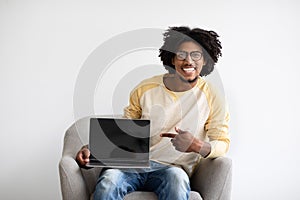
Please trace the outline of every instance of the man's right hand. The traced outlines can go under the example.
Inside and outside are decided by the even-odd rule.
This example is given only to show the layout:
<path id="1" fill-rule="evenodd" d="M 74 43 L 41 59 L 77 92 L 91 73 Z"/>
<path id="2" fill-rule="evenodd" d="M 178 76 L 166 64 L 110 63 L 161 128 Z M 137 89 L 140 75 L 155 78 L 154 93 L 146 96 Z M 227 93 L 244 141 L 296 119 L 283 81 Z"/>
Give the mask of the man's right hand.
<path id="1" fill-rule="evenodd" d="M 89 149 L 85 146 L 83 147 L 82 147 L 80 151 L 77 153 L 76 158 L 77 163 L 81 166 L 86 166 L 86 165 L 89 161 L 90 153 Z"/>

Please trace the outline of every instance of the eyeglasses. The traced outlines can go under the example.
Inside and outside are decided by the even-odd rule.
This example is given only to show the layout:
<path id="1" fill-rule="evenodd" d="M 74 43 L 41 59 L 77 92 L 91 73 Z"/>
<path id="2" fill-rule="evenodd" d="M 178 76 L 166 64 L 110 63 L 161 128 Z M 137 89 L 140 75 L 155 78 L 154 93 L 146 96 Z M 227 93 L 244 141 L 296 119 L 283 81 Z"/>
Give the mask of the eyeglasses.
<path id="1" fill-rule="evenodd" d="M 197 61 L 201 59 L 203 54 L 202 52 L 197 51 L 193 51 L 189 53 L 190 52 L 183 51 L 180 51 L 176 52 L 176 58 L 181 61 L 185 60 L 187 57 L 188 55 L 188 53 L 193 61 Z"/>

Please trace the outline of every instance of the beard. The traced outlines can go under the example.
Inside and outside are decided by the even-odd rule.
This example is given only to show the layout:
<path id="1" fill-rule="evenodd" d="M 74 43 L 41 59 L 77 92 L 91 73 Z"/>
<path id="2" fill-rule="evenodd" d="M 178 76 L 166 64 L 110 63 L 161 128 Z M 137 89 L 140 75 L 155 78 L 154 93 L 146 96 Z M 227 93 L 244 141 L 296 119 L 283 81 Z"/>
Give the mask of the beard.
<path id="1" fill-rule="evenodd" d="M 183 77 L 180 75 L 179 74 L 180 79 L 184 82 L 188 83 L 192 84 L 190 83 L 195 83 L 198 79 L 200 77 L 196 76 L 194 79 L 190 80 L 183 79 L 185 78 Z"/>

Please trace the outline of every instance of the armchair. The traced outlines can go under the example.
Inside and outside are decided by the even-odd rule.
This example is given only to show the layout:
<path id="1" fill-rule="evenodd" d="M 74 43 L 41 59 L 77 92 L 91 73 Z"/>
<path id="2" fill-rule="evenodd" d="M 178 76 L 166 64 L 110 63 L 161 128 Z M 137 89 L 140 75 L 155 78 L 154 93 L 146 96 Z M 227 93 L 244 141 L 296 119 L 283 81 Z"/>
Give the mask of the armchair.
<path id="1" fill-rule="evenodd" d="M 82 146 L 87 143 L 87 139 L 82 136 L 88 136 L 88 128 L 89 118 L 84 118 L 77 121 L 70 127 L 67 130 L 64 137 L 64 142 L 62 154 L 62 157 L 59 163 L 59 169 L 60 181 L 62 196 L 64 200 L 85 200 L 92 199 L 92 196 L 101 168 L 85 169 L 80 169 L 75 159 L 77 153 Z M 215 159 L 202 159 L 191 179 L 190 178 L 192 190 L 190 194 L 190 200 L 229 200 L 231 193 L 232 163 L 230 158 L 224 157 L 220 157 Z M 142 199 L 153 200 L 157 200 L 157 196 L 152 192 L 136 191 L 125 196 L 124 200 L 138 200 Z"/>

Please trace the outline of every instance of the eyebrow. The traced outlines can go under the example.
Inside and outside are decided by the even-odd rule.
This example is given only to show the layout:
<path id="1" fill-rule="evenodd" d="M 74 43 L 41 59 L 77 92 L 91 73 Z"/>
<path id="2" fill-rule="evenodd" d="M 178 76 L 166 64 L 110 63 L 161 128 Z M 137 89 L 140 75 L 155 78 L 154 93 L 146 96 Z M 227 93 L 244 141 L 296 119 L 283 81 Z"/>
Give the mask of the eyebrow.
<path id="1" fill-rule="evenodd" d="M 204 53 L 202 51 L 198 50 L 194 51 L 190 51 L 190 52 L 182 50 L 178 50 L 177 52 L 181 52 L 190 53 L 195 52 Z"/>

